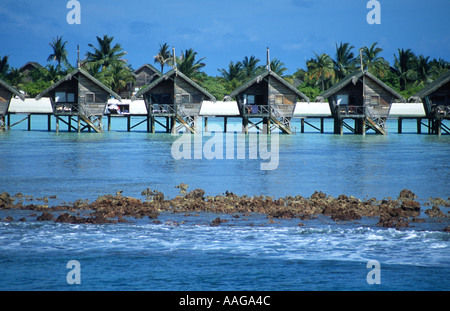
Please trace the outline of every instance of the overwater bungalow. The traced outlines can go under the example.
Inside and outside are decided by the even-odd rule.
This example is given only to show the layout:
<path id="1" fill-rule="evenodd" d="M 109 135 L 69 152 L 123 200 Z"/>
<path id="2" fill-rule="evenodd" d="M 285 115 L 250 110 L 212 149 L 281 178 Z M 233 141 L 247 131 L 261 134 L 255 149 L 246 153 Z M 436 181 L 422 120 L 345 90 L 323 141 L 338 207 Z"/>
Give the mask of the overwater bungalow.
<path id="1" fill-rule="evenodd" d="M 145 64 L 136 70 L 135 69 L 134 73 L 136 77 L 136 81 L 134 87 L 137 88 L 141 88 L 148 85 L 154 81 L 158 78 L 162 76 L 162 73 L 153 66 L 149 64 Z"/>
<path id="2" fill-rule="evenodd" d="M 209 93 L 191 79 L 175 68 L 158 78 L 147 86 L 141 89 L 135 96 L 135 98 L 144 97 L 148 113 L 151 128 L 151 132 L 155 132 L 155 121 L 165 128 L 167 132 L 176 132 L 180 130 L 184 127 L 191 133 L 196 133 L 196 124 L 200 111 L 203 100 L 216 101 L 215 97 Z M 165 124 L 158 121 L 156 118 L 165 118 Z"/>
<path id="3" fill-rule="evenodd" d="M 22 74 L 23 78 L 23 82 L 33 82 L 33 78 L 31 74 L 31 73 L 37 69 L 43 69 L 44 67 L 37 62 L 28 62 L 20 68 L 19 71 Z"/>
<path id="4" fill-rule="evenodd" d="M 16 89 L 10 85 L 6 82 L 0 79 L 0 131 L 2 131 L 6 130 L 5 117 L 8 112 L 9 107 L 13 96 L 16 96 L 22 100 L 22 101 L 25 100 L 25 96 L 22 94 Z"/>
<path id="5" fill-rule="evenodd" d="M 430 133 L 439 135 L 443 132 L 450 133 L 450 128 L 443 124 L 443 120 L 450 120 L 450 70 L 440 76 L 440 77 L 410 98 L 411 101 L 423 103 L 425 112 L 430 124 L 429 125 Z"/>
<path id="6" fill-rule="evenodd" d="M 405 101 L 403 97 L 369 72 L 357 71 L 347 76 L 316 98 L 316 101 L 323 102 L 328 99 L 330 110 L 334 119 L 334 134 L 342 134 L 344 126 L 354 133 L 359 134 L 365 134 L 367 130 L 372 129 L 378 134 L 387 135 L 387 130 L 386 121 L 389 115 L 392 104 L 395 100 L 401 101 Z M 353 119 L 355 122 L 354 128 L 345 122 L 344 119 Z"/>
<path id="7" fill-rule="evenodd" d="M 59 129 L 59 122 L 60 120 L 68 125 L 69 131 L 73 128 L 71 122 L 74 118 L 78 117 L 78 127 L 76 128 L 79 132 L 85 129 L 90 130 L 92 129 L 97 132 L 103 132 L 102 117 L 105 112 L 108 100 L 112 96 L 121 101 L 121 97 L 92 76 L 84 70 L 79 68 L 70 73 L 37 96 L 36 101 L 45 96 L 49 97 L 52 103 L 53 113 L 57 119 L 57 132 Z M 68 117 L 68 122 L 64 121 L 63 116 Z"/>
<path id="8" fill-rule="evenodd" d="M 243 132 L 247 133 L 249 129 L 249 123 L 253 126 L 260 130 L 265 130 L 266 133 L 270 133 L 272 129 L 277 128 L 284 133 L 291 134 L 293 133 L 291 122 L 294 112 L 296 103 L 300 99 L 309 103 L 309 98 L 281 77 L 274 73 L 268 65 L 263 72 L 252 78 L 227 96 L 225 100 L 231 100 L 231 98 L 236 98 L 243 122 Z M 259 126 L 263 122 L 263 129 Z M 252 119 L 260 120 L 254 122 Z"/>

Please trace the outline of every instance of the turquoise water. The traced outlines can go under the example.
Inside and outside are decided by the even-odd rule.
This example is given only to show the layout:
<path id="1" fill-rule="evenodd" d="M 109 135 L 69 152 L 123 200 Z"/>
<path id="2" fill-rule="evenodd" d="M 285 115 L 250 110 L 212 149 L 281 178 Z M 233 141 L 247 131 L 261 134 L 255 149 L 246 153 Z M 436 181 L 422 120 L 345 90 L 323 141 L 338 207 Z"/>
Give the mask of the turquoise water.
<path id="1" fill-rule="evenodd" d="M 26 217 L 27 221 L 0 222 L 0 290 L 225 290 L 450 290 L 450 234 L 441 231 L 450 224 L 449 218 L 432 219 L 421 215 L 426 221 L 402 230 L 374 227 L 378 219 L 365 219 L 350 223 L 337 223 L 325 217 L 303 222 L 305 226 L 298 226 L 299 219 L 271 222 L 263 215 L 242 216 L 238 219 L 225 215 L 202 214 L 189 216 L 164 213 L 160 216 L 161 224 L 154 224 L 148 219 L 133 220 L 128 224 L 100 225 L 76 225 L 39 222 L 27 211 L 0 211 L 0 219 L 10 215 L 15 219 Z M 56 202 L 84 199 L 95 200 L 98 196 L 122 190 L 124 195 L 142 198 L 141 192 L 147 188 L 156 189 L 171 197 L 178 194 L 177 184 L 187 183 L 190 191 L 201 187 L 209 196 L 231 191 L 240 195 L 267 195 L 276 197 L 301 195 L 308 197 L 317 190 L 333 196 L 344 194 L 362 198 L 396 198 L 401 190 L 406 188 L 418 195 L 418 200 L 424 204 L 429 197 L 450 197 L 450 161 L 450 136 L 416 135 L 416 122 L 404 121 L 403 134 L 396 134 L 396 122 L 391 122 L 388 136 L 347 134 L 342 136 L 332 135 L 332 122 L 326 121 L 325 134 L 321 134 L 309 127 L 306 134 L 279 135 L 279 162 L 276 170 L 261 170 L 260 165 L 266 161 L 260 158 L 250 159 L 247 149 L 245 159 L 188 159 L 174 160 L 171 151 L 172 144 L 180 137 L 163 133 L 147 134 L 143 125 L 127 133 L 125 120 L 113 119 L 113 131 L 100 134 L 90 133 L 47 132 L 47 119 L 34 116 L 32 132 L 26 131 L 26 124 L 17 125 L 10 132 L 0 133 L 0 192 L 19 193 L 39 197 L 57 195 Z M 69 285 L 66 280 L 68 260 L 78 260 L 81 265 L 81 285 Z M 381 266 L 381 284 L 369 285 L 366 279 L 368 260 L 377 260 Z M 210 227 L 211 220 L 219 216 L 230 221 L 217 227 Z M 205 144 L 213 136 L 202 136 Z M 222 119 L 208 121 L 221 125 Z M 440 207 L 447 214 L 449 208 Z"/>

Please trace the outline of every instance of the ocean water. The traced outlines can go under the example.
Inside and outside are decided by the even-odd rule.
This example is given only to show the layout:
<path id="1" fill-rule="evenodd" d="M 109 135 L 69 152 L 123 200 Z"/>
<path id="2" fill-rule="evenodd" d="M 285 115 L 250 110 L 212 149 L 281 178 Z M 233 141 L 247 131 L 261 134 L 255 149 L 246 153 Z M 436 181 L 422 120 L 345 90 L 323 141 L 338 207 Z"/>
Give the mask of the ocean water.
<path id="1" fill-rule="evenodd" d="M 337 223 L 326 217 L 303 221 L 298 219 L 269 221 L 265 215 L 239 215 L 239 219 L 226 215 L 203 213 L 188 215 L 162 212 L 159 225 L 147 218 L 130 220 L 129 224 L 77 225 L 35 221 L 39 212 L 0 210 L 0 217 L 13 216 L 14 222 L 0 221 L 0 290 L 272 290 L 276 291 L 327 290 L 450 290 L 450 234 L 442 230 L 450 224 L 450 218 L 429 218 L 423 213 L 424 223 L 411 223 L 410 227 L 399 230 L 376 227 L 377 218 L 365 218 L 358 221 Z M 396 197 L 402 189 L 409 189 L 415 193 L 424 210 L 431 207 L 424 205 L 430 197 L 450 198 L 450 161 L 450 136 L 417 135 L 415 122 L 404 121 L 403 134 L 396 134 L 396 123 L 391 122 L 388 136 L 347 134 L 340 136 L 331 134 L 332 122 L 326 121 L 325 133 L 321 134 L 309 127 L 306 134 L 279 135 L 279 156 L 277 169 L 261 171 L 261 164 L 269 160 L 259 157 L 250 159 L 250 145 L 246 145 L 246 158 L 218 159 L 173 159 L 172 147 L 179 137 L 163 133 L 150 134 L 145 132 L 145 124 L 127 133 L 125 120 L 113 119 L 113 130 L 102 134 L 46 131 L 46 118 L 33 116 L 32 132 L 23 123 L 0 135 L 0 192 L 19 193 L 36 197 L 57 196 L 49 204 L 85 199 L 94 200 L 101 195 L 117 193 L 143 199 L 141 192 L 147 188 L 159 190 L 169 197 L 175 197 L 180 191 L 175 186 L 181 183 L 189 184 L 188 190 L 205 189 L 207 195 L 217 195 L 229 191 L 242 195 L 266 195 L 277 197 L 301 195 L 307 198 L 317 190 L 336 197 L 341 194 L 352 195 L 360 199 Z M 81 284 L 69 284 L 66 277 L 73 269 L 67 265 L 72 259 L 80 263 Z M 380 284 L 369 284 L 368 276 L 373 269 L 366 264 L 374 260 L 379 263 Z M 220 136 L 226 149 L 227 135 L 206 135 L 202 136 L 201 147 Z M 216 216 L 229 221 L 218 226 L 209 225 Z M 210 119 L 209 124 L 221 124 L 222 120 Z M 439 207 L 447 215 L 449 208 Z M 24 216 L 26 221 L 17 221 Z"/>

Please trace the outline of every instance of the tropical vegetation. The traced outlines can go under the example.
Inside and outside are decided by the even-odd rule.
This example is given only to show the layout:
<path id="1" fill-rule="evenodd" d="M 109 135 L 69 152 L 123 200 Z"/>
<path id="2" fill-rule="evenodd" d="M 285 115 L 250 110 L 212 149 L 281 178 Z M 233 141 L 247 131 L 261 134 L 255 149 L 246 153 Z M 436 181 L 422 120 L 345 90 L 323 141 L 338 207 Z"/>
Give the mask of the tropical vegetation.
<path id="1" fill-rule="evenodd" d="M 353 72 L 359 70 L 369 71 L 406 98 L 412 95 L 450 69 L 450 63 L 442 58 L 434 59 L 424 55 L 417 55 L 410 49 L 399 48 L 393 56 L 392 65 L 383 56 L 383 50 L 377 42 L 357 49 L 348 42 L 335 43 L 335 54 L 316 53 L 291 75 L 285 75 L 288 70 L 283 62 L 276 58 L 271 60 L 270 69 L 313 100 L 321 93 Z M 199 84 L 220 100 L 241 85 L 247 80 L 264 71 L 266 67 L 255 55 L 245 56 L 240 60 L 231 60 L 226 68 L 217 69 L 217 75 L 213 76 L 207 75 L 203 70 L 206 65 L 206 57 L 200 57 L 193 48 L 182 50 L 178 57 L 173 55 L 168 43 L 162 43 L 154 56 L 148 59 L 159 66 L 162 73 L 168 67 L 178 70 Z M 124 57 L 127 53 L 119 43 L 114 43 L 114 37 L 106 35 L 96 38 L 96 44 L 88 44 L 89 49 L 79 66 L 117 93 L 129 91 L 135 80 L 134 70 Z M 11 68 L 8 56 L 0 57 L 0 78 L 26 92 L 28 96 L 33 97 L 77 67 L 70 64 L 68 60 L 67 43 L 62 37 L 58 36 L 49 43 L 51 48 L 47 60 L 48 64 L 32 71 L 27 79 L 19 68 Z"/>

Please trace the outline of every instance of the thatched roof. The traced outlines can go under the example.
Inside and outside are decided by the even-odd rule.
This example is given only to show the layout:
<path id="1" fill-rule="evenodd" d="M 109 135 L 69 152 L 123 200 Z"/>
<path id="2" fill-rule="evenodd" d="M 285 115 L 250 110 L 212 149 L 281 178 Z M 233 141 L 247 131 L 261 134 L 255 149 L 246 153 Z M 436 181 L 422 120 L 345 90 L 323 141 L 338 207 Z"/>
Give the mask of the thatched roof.
<path id="1" fill-rule="evenodd" d="M 172 69 L 172 70 L 163 75 L 157 79 L 147 86 L 143 88 L 138 92 L 136 93 L 134 97 L 137 98 L 143 95 L 148 92 L 160 83 L 168 79 L 173 79 L 172 77 L 176 75 L 178 79 L 179 78 L 183 79 L 200 92 L 211 101 L 216 101 L 216 98 L 188 77 L 181 72 L 175 69 Z"/>
<path id="2" fill-rule="evenodd" d="M 61 84 L 64 82 L 72 80 L 73 77 L 79 74 L 81 74 L 90 80 L 105 91 L 105 92 L 110 94 L 116 98 L 116 99 L 121 100 L 121 97 L 113 91 L 98 80 L 93 77 L 86 71 L 84 69 L 78 68 L 67 75 L 36 96 L 36 100 L 38 100 L 43 97 L 56 88 Z"/>
<path id="3" fill-rule="evenodd" d="M 45 68 L 42 65 L 37 62 L 27 62 L 26 64 L 22 66 L 19 70 L 21 73 L 27 66 L 31 66 L 35 68 L 35 69 L 40 68 Z"/>
<path id="4" fill-rule="evenodd" d="M 2 86 L 12 93 L 13 94 L 17 96 L 23 100 L 25 100 L 25 96 L 16 89 L 6 82 L 0 79 L 0 86 Z"/>
<path id="5" fill-rule="evenodd" d="M 450 70 L 441 75 L 441 76 L 431 83 L 429 84 L 423 89 L 414 95 L 410 97 L 410 100 L 419 101 L 424 98 L 428 96 L 436 91 L 446 84 L 450 82 Z"/>
<path id="6" fill-rule="evenodd" d="M 297 89 L 292 85 L 278 75 L 272 71 L 268 70 L 266 70 L 262 73 L 257 75 L 250 79 L 238 88 L 229 94 L 228 97 L 231 98 L 236 97 L 237 95 L 245 90 L 254 84 L 257 83 L 261 82 L 265 77 L 270 76 L 276 79 L 285 86 L 301 98 L 308 102 L 310 101 L 308 97 Z"/>
<path id="7" fill-rule="evenodd" d="M 162 76 L 163 75 L 160 71 L 150 64 L 145 64 L 143 65 L 133 72 L 136 74 L 137 74 L 145 68 L 148 68 L 149 69 L 159 76 Z"/>
<path id="8" fill-rule="evenodd" d="M 337 93 L 345 87 L 350 83 L 356 84 L 363 76 L 367 77 L 374 81 L 392 95 L 399 100 L 406 101 L 400 94 L 384 83 L 376 77 L 369 72 L 362 72 L 359 70 L 348 75 L 341 80 L 319 96 L 317 96 L 316 101 L 322 101 L 327 98 Z"/>

